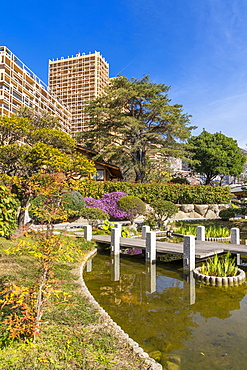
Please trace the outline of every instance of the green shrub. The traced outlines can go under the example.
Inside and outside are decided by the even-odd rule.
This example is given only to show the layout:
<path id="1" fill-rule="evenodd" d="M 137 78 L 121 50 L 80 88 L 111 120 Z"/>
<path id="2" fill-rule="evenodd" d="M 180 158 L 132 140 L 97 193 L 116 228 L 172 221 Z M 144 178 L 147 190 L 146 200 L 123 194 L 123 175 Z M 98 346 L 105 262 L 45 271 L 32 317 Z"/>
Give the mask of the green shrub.
<path id="1" fill-rule="evenodd" d="M 104 211 L 98 208 L 94 208 L 88 207 L 82 209 L 82 217 L 83 217 L 88 220 L 89 224 L 93 226 L 94 227 L 98 226 L 97 225 L 98 220 L 108 220 L 109 218 L 109 214 Z"/>
<path id="2" fill-rule="evenodd" d="M 227 221 L 231 218 L 235 217 L 236 213 L 236 209 L 230 208 L 226 208 L 228 209 L 224 209 L 219 212 L 219 215 L 222 220 L 226 220 Z"/>
<path id="3" fill-rule="evenodd" d="M 75 217 L 80 217 L 84 206 L 84 199 L 80 193 L 76 191 L 69 192 L 64 192 L 61 197 L 52 196 L 54 197 L 48 197 L 43 195 L 39 195 L 32 199 L 29 209 L 29 214 L 31 218 L 38 222 L 44 222 L 42 210 L 52 209 L 52 207 L 59 207 L 67 212 L 67 218 L 69 219 Z M 58 214 L 58 218 L 53 221 L 57 221 L 56 222 L 60 220 Z"/>
<path id="4" fill-rule="evenodd" d="M 178 207 L 173 203 L 172 202 L 161 199 L 157 199 L 157 200 L 151 203 L 150 205 L 153 209 L 154 210 L 153 213 L 155 217 L 158 227 L 161 227 L 165 220 L 173 215 L 178 212 Z"/>
<path id="5" fill-rule="evenodd" d="M 81 194 L 77 191 L 70 191 L 72 192 L 67 192 L 62 195 L 61 202 L 63 206 L 67 209 L 69 213 L 69 217 L 80 217 L 82 213 L 82 209 L 84 208 L 84 199 Z"/>
<path id="6" fill-rule="evenodd" d="M 144 224 L 150 226 L 151 229 L 155 229 L 157 226 L 157 220 L 155 214 L 152 212 L 148 212 L 145 216 L 144 220 Z"/>
<path id="7" fill-rule="evenodd" d="M 4 237 L 9 238 L 12 232 L 16 229 L 17 213 L 19 203 L 15 195 L 11 194 L 11 193 L 8 188 L 4 186 L 0 186 L 0 236 Z"/>
<path id="8" fill-rule="evenodd" d="M 92 197 L 100 200 L 106 193 L 113 192 L 124 192 L 137 197 L 149 204 L 159 198 L 165 200 L 170 201 L 175 204 L 222 204 L 229 203 L 231 195 L 229 187 L 215 187 L 200 185 L 165 184 L 157 183 L 140 183 L 118 182 L 110 182 L 112 181 L 103 182 L 91 181 L 89 180 L 80 182 L 79 190 L 83 197 Z"/>
<path id="9" fill-rule="evenodd" d="M 138 197 L 132 196 L 124 196 L 118 200 L 118 204 L 119 208 L 127 213 L 127 217 L 133 224 L 134 219 L 140 215 L 141 215 L 145 214 L 146 210 L 146 206 L 144 202 L 140 199 Z"/>

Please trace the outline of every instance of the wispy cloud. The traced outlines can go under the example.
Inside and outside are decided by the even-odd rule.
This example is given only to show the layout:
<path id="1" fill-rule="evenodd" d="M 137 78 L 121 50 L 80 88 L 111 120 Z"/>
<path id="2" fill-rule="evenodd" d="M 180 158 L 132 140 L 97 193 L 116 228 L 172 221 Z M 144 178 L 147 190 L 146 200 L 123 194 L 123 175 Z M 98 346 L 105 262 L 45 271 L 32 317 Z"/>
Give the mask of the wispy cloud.
<path id="1" fill-rule="evenodd" d="M 204 106 L 198 105 L 193 112 L 192 124 L 193 123 L 199 127 L 194 134 L 199 134 L 203 128 L 212 133 L 218 132 L 220 131 L 227 136 L 231 137 L 237 140 L 240 147 L 245 148 L 247 141 L 247 111 L 246 109 L 247 93 L 246 93 L 229 96 L 216 101 L 214 101 Z"/>

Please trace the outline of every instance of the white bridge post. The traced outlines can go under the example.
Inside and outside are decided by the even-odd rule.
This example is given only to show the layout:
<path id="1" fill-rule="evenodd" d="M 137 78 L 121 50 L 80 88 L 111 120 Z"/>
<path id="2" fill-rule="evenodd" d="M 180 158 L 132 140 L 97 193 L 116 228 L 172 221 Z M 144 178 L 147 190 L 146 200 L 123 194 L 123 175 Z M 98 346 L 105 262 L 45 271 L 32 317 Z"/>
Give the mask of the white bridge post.
<path id="1" fill-rule="evenodd" d="M 153 263 L 155 263 L 156 259 L 156 233 L 153 231 L 148 231 L 150 232 L 146 232 L 146 262 Z"/>
<path id="2" fill-rule="evenodd" d="M 119 235 L 121 238 L 122 228 L 122 224 L 118 223 L 116 223 L 114 227 L 118 229 L 119 229 Z"/>
<path id="3" fill-rule="evenodd" d="M 120 254 L 120 229 L 118 228 L 112 228 L 111 231 L 111 252 L 113 255 L 117 255 Z"/>
<path id="4" fill-rule="evenodd" d="M 91 241 L 92 239 L 92 226 L 90 225 L 85 225 L 84 228 L 84 237 L 87 241 Z"/>
<path id="5" fill-rule="evenodd" d="M 146 239 L 146 233 L 149 232 L 150 232 L 150 226 L 146 225 L 143 225 L 142 228 L 141 238 L 144 239 Z"/>
<path id="6" fill-rule="evenodd" d="M 198 226 L 197 229 L 197 240 L 200 241 L 205 241 L 205 226 Z"/>
<path id="7" fill-rule="evenodd" d="M 191 271 L 195 269 L 195 236 L 191 235 L 184 235 L 183 252 L 183 269 L 187 271 Z"/>
<path id="8" fill-rule="evenodd" d="M 239 228 L 231 228 L 231 243 L 234 244 L 240 244 L 240 232 Z M 236 254 L 237 258 L 237 262 L 236 260 L 237 265 L 240 265 L 241 263 L 240 258 L 240 254 Z"/>

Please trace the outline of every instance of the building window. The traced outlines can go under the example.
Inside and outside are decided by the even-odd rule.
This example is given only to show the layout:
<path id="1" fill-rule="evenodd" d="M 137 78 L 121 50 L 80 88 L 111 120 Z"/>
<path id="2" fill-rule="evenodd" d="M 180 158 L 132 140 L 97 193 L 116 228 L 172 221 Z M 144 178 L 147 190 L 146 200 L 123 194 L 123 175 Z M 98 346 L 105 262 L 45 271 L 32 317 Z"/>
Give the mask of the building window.
<path id="1" fill-rule="evenodd" d="M 99 181 L 103 181 L 104 179 L 104 169 L 97 169 L 97 174 L 92 178 L 95 180 Z"/>

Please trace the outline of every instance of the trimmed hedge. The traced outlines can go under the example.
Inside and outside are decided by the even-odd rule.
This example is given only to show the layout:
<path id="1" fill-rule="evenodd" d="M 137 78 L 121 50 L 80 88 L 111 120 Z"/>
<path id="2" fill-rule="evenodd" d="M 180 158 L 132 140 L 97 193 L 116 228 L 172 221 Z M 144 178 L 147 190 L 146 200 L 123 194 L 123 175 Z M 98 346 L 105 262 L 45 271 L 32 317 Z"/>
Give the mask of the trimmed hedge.
<path id="1" fill-rule="evenodd" d="M 102 198 L 106 193 L 113 192 L 124 192 L 130 195 L 137 196 L 145 202 L 150 204 L 158 198 L 172 202 L 176 204 L 224 204 L 230 202 L 230 189 L 227 187 L 214 187 L 202 185 L 165 184 L 157 183 L 143 183 L 115 182 L 100 182 L 89 180 L 87 181 L 82 181 L 78 190 L 79 190 L 83 197 L 92 197 L 98 199 Z"/>

